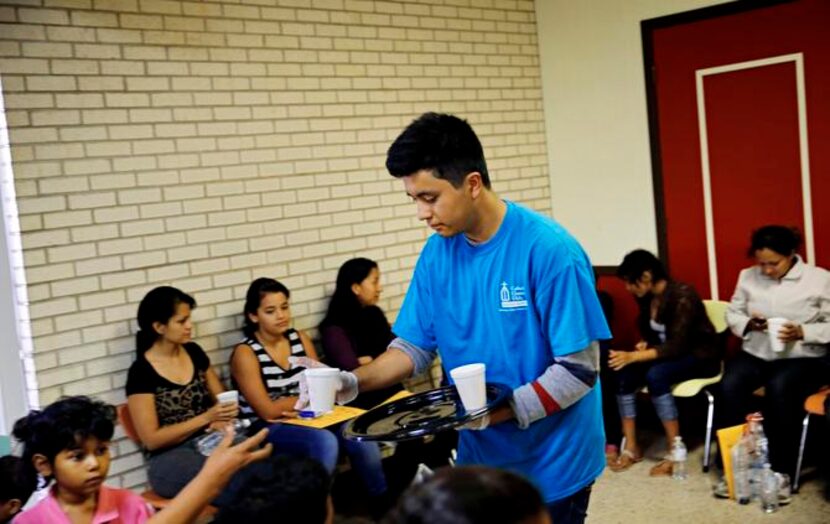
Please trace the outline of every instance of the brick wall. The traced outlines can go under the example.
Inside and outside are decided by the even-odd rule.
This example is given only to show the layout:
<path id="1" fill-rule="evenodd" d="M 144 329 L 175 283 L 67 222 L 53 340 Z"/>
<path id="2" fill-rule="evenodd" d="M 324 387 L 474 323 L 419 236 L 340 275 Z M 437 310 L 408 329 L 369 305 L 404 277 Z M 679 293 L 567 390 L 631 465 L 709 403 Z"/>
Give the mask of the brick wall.
<path id="1" fill-rule="evenodd" d="M 0 75 L 8 122 L 23 255 L 26 286 L 20 301 L 28 300 L 33 364 L 41 404 L 65 394 L 91 394 L 112 402 L 122 402 L 126 371 L 133 359 L 134 317 L 138 301 L 151 287 L 169 283 L 192 293 L 200 305 L 194 312 L 197 339 L 217 364 L 224 364 L 238 336 L 243 295 L 250 280 L 263 275 L 277 277 L 291 288 L 296 326 L 314 332 L 332 290 L 336 270 L 345 259 L 361 254 L 379 261 L 386 289 L 381 306 L 394 318 L 428 229 L 418 222 L 400 183 L 384 172 L 385 150 L 406 124 L 425 110 L 451 112 L 467 118 L 481 136 L 497 193 L 549 213 L 550 200 L 533 0 L 246 0 L 228 1 L 122 0 L 4 0 L 0 2 Z M 111 483 L 134 487 L 144 482 L 141 456 L 128 441 L 120 440 Z"/>

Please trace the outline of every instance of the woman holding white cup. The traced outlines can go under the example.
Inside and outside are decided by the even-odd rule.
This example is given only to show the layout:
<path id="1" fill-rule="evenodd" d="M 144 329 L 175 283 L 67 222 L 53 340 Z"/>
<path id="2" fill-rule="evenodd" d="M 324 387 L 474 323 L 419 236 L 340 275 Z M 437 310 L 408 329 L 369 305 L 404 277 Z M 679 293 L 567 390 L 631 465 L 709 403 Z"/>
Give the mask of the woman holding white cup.
<path id="1" fill-rule="evenodd" d="M 749 255 L 755 259 L 755 266 L 742 270 L 727 312 L 727 323 L 734 334 L 742 338 L 742 351 L 727 364 L 722 383 L 724 394 L 724 427 L 742 423 L 747 413 L 754 411 L 753 392 L 762 386 L 766 389 L 762 409 L 770 448 L 770 460 L 773 470 L 792 475 L 794 471 L 803 401 L 827 379 L 827 349 L 830 342 L 830 272 L 806 263 L 796 252 L 801 240 L 797 230 L 779 225 L 767 225 L 752 233 Z"/>
<path id="2" fill-rule="evenodd" d="M 281 453 L 309 456 L 322 464 L 333 475 L 341 448 L 345 451 L 371 498 L 386 504 L 387 485 L 377 444 L 344 440 L 338 426 L 327 429 L 319 429 L 280 423 L 281 419 L 295 416 L 294 407 L 300 393 L 300 380 L 305 379 L 311 387 L 312 410 L 320 412 L 330 411 L 340 379 L 340 371 L 319 364 L 315 348 L 307 334 L 292 327 L 289 289 L 275 279 L 263 277 L 253 281 L 247 290 L 244 308 L 243 340 L 233 350 L 230 363 L 233 384 L 240 392 L 239 401 L 240 417 L 251 420 L 253 431 L 268 426 L 269 432 L 267 439 Z"/>

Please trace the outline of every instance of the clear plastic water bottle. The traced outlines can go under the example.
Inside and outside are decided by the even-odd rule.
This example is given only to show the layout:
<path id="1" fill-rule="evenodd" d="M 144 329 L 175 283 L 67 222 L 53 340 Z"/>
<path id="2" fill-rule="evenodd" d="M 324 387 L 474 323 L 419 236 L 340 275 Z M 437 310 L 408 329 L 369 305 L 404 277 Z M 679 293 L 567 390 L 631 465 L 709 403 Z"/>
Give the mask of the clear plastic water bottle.
<path id="1" fill-rule="evenodd" d="M 205 456 L 210 456 L 224 438 L 226 432 L 217 430 L 211 430 L 196 440 L 196 446 L 198 451 Z M 233 441 L 235 444 L 247 438 L 245 430 L 251 425 L 250 419 L 235 419 L 232 423 L 235 433 Z"/>
<path id="2" fill-rule="evenodd" d="M 760 497 L 762 510 L 766 513 L 771 513 L 777 511 L 779 504 L 779 482 L 774 472 L 772 471 L 769 463 L 765 463 L 761 471 L 760 490 Z"/>
<path id="3" fill-rule="evenodd" d="M 759 412 L 747 415 L 747 428 L 746 433 L 743 438 L 746 440 L 746 447 L 749 452 L 749 473 L 750 497 L 753 499 L 761 497 L 761 487 L 763 467 L 768 461 L 768 442 L 763 429 L 763 415 Z"/>
<path id="4" fill-rule="evenodd" d="M 671 453 L 672 467 L 672 478 L 676 480 L 683 480 L 687 478 L 687 449 L 680 436 L 675 436 L 673 441 Z"/>
<path id="5" fill-rule="evenodd" d="M 751 499 L 751 494 L 749 480 L 749 456 L 745 440 L 746 439 L 742 439 L 732 447 L 731 452 L 733 476 L 733 487 L 735 498 L 739 504 L 745 505 L 749 503 Z"/>

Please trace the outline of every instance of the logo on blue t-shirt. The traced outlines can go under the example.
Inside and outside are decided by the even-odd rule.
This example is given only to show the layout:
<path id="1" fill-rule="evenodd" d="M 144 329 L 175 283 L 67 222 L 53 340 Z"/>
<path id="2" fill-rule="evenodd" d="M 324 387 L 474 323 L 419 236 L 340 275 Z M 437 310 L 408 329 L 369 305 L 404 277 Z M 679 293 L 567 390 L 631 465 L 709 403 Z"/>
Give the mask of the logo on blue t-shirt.
<path id="1" fill-rule="evenodd" d="M 525 286 L 508 285 L 507 282 L 503 281 L 499 293 L 500 305 L 499 311 L 510 311 L 527 309 L 528 303 L 525 294 Z"/>

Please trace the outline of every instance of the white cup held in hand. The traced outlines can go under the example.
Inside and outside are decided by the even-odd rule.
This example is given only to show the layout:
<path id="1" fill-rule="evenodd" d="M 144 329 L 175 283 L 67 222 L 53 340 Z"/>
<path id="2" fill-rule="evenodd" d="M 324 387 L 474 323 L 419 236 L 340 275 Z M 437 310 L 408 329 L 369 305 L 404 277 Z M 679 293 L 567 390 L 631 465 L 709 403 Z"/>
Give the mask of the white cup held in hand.
<path id="1" fill-rule="evenodd" d="M 216 395 L 217 402 L 220 404 L 238 404 L 239 394 L 237 390 L 228 390 L 230 391 L 225 391 Z"/>
<path id="2" fill-rule="evenodd" d="M 327 368 L 309 368 L 304 371 L 308 387 L 309 401 L 310 403 L 309 408 L 316 413 L 327 413 L 333 411 L 335 397 L 338 386 L 340 370 L 336 368 Z"/>
<path id="3" fill-rule="evenodd" d="M 469 412 L 481 409 L 485 407 L 487 403 L 486 392 L 486 368 L 484 363 L 475 363 L 458 367 L 453 369 L 449 372 L 454 382 L 465 409 Z"/>
<path id="4" fill-rule="evenodd" d="M 787 343 L 780 340 L 779 337 L 779 333 L 784 324 L 788 322 L 788 320 L 781 317 L 767 318 L 767 329 L 771 347 L 774 352 L 783 352 L 786 348 Z"/>

